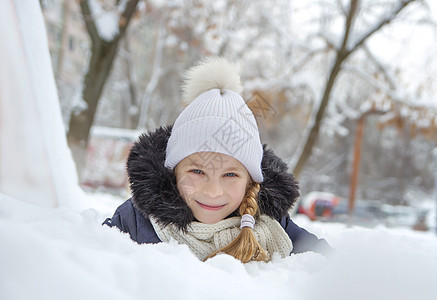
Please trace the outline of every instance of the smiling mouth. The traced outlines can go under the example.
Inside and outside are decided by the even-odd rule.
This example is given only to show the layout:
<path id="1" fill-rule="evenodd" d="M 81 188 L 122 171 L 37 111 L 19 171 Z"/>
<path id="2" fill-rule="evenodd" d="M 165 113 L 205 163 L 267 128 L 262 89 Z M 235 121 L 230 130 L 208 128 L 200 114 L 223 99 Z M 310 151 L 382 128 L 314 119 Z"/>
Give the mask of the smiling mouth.
<path id="1" fill-rule="evenodd" d="M 197 201 L 196 201 L 199 206 L 207 210 L 210 210 L 215 211 L 219 210 L 225 206 L 225 203 L 224 205 L 212 206 L 206 205 L 201 203 Z"/>

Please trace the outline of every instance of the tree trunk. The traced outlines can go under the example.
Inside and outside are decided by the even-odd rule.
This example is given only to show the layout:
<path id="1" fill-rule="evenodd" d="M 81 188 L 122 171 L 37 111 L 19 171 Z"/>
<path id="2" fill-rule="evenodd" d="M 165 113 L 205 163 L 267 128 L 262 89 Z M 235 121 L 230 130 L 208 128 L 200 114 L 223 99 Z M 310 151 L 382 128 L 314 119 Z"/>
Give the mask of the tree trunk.
<path id="1" fill-rule="evenodd" d="M 358 6 L 358 0 L 351 0 L 345 23 L 345 31 L 340 49 L 338 49 L 335 62 L 331 70 L 322 98 L 309 134 L 306 139 L 305 144 L 293 171 L 295 177 L 298 178 L 306 163 L 312 153 L 312 149 L 316 142 L 319 134 L 320 126 L 324 113 L 330 99 L 330 95 L 338 75 L 341 70 L 343 62 L 354 52 L 361 47 L 368 38 L 395 19 L 398 14 L 407 6 L 417 0 L 406 0 L 400 1 L 397 7 L 390 13 L 388 13 L 382 18 L 361 37 L 354 45 L 350 46 L 348 45 L 353 23 Z"/>
<path id="2" fill-rule="evenodd" d="M 343 62 L 347 56 L 344 56 L 338 51 L 336 61 L 332 69 L 327 83 L 325 89 L 322 100 L 319 107 L 312 127 L 308 136 L 300 157 L 294 169 L 293 173 L 295 177 L 299 177 L 300 174 L 304 166 L 312 153 L 312 149 L 317 140 L 319 134 L 320 126 L 325 110 L 329 101 L 331 91 L 334 85 L 336 78 L 340 71 Z"/>
<path id="3" fill-rule="evenodd" d="M 78 170 L 79 178 L 86 161 L 86 151 L 90 130 L 93 123 L 99 100 L 103 90 L 104 86 L 109 75 L 118 49 L 119 42 L 125 33 L 132 16 L 136 9 L 137 4 L 139 0 L 130 0 L 126 3 L 124 11 L 120 17 L 118 34 L 110 41 L 104 40 L 99 34 L 89 6 L 88 0 L 80 0 L 80 6 L 87 30 L 91 39 L 92 47 L 91 46 L 92 53 L 87 72 L 85 76 L 84 87 L 82 93 L 83 100 L 88 107 L 78 113 L 73 111 L 70 118 L 69 126 L 69 130 L 67 134 L 67 140 Z"/>
<path id="4" fill-rule="evenodd" d="M 87 105 L 86 109 L 77 114 L 72 113 L 69 124 L 69 130 L 67 136 L 68 143 L 72 151 L 73 157 L 76 163 L 78 170 L 82 170 L 85 163 L 86 155 L 86 151 L 90 130 L 94 120 L 96 109 L 106 81 L 109 75 L 117 50 L 117 43 L 106 43 L 102 42 L 102 43 L 93 47 L 92 54 L 87 74 L 85 75 L 84 88 L 82 93 L 83 99 Z"/>

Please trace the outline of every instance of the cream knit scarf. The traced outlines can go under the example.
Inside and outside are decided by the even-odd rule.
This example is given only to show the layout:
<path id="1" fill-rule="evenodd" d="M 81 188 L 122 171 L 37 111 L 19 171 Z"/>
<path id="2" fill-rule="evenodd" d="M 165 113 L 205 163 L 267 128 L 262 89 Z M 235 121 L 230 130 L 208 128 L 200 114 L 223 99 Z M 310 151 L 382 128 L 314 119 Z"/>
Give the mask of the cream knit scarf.
<path id="1" fill-rule="evenodd" d="M 163 227 L 156 222 L 152 217 L 150 219 L 154 229 L 161 241 L 166 242 L 174 240 L 181 244 L 186 244 L 195 255 L 202 261 L 209 255 L 227 245 L 237 237 L 240 232 L 240 225 L 241 217 L 231 217 L 214 224 L 206 224 L 198 222 L 191 222 L 186 233 L 183 232 L 173 225 Z M 255 236 L 262 247 L 271 255 L 278 253 L 283 257 L 289 256 L 293 248 L 290 238 L 278 222 L 266 215 L 262 215 L 257 219 L 253 230 Z"/>

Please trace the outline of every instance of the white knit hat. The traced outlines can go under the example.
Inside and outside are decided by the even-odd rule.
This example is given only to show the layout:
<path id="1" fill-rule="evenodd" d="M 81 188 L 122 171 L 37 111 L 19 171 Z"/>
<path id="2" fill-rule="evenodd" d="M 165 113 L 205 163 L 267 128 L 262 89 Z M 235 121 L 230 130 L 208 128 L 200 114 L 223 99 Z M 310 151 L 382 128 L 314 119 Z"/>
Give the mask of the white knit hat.
<path id="1" fill-rule="evenodd" d="M 228 155 L 236 159 L 243 164 L 255 182 L 263 182 L 261 167 L 263 151 L 255 118 L 243 99 L 239 94 L 241 90 L 240 79 L 235 65 L 222 58 L 214 57 L 202 60 L 200 64 L 188 70 L 185 80 L 184 91 L 184 100 L 190 103 L 176 119 L 167 145 L 165 166 L 172 169 L 182 160 L 192 154 L 199 152 L 216 152 Z"/>

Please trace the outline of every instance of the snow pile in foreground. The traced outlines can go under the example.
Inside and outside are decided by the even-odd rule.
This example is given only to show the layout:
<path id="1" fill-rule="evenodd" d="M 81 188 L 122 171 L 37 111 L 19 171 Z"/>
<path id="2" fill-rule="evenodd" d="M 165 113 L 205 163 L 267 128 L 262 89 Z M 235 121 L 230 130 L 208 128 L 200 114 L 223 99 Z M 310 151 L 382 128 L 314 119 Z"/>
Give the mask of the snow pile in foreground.
<path id="1" fill-rule="evenodd" d="M 329 258 L 313 253 L 298 254 L 284 259 L 275 257 L 271 263 L 251 263 L 244 265 L 229 256 L 220 255 L 202 264 L 185 246 L 173 244 L 139 245 L 131 241 L 129 237 L 115 229 L 100 225 L 119 203 L 106 197 L 94 202 L 93 207 L 79 211 L 69 208 L 49 208 L 36 206 L 0 195 L 0 288 L 3 299 L 237 299 L 435 299 L 435 279 L 437 275 L 437 240 L 434 234 L 382 228 L 368 229 L 358 227 L 348 228 L 341 224 L 311 223 L 301 217 L 296 219 L 299 224 L 320 236 L 327 238 L 331 245 L 338 250 Z"/>

